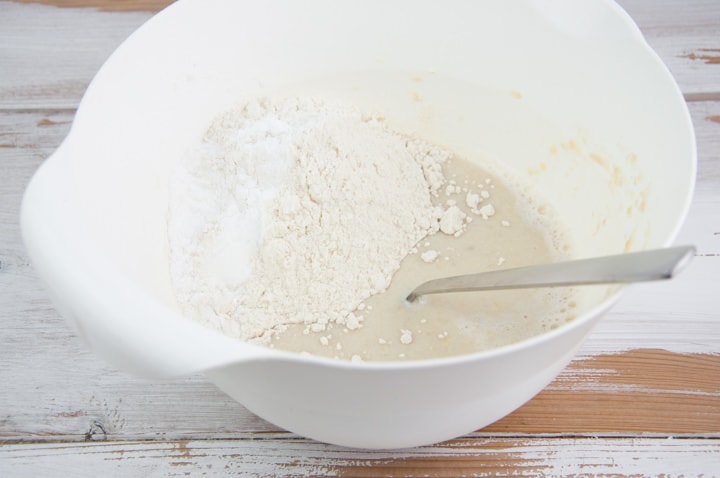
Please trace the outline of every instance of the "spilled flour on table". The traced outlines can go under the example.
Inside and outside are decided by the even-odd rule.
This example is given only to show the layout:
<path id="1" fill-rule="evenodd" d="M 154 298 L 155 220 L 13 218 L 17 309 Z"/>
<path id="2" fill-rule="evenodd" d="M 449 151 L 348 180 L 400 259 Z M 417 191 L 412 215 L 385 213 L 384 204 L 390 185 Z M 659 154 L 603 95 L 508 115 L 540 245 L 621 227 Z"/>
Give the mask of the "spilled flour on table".
<path id="1" fill-rule="evenodd" d="M 359 308 L 365 299 L 386 289 L 402 261 L 418 241 L 440 229 L 449 234 L 461 234 L 465 215 L 454 206 L 446 209 L 432 203 L 445 183 L 441 165 L 452 156 L 448 151 L 390 130 L 380 118 L 365 116 L 354 109 L 306 99 L 260 99 L 231 110 L 214 120 L 203 141 L 172 176 L 168 225 L 172 280 L 181 311 L 202 323 L 239 339 L 266 342 L 272 334 L 291 324 L 307 324 L 316 332 L 333 323 L 357 329 L 364 319 Z"/>

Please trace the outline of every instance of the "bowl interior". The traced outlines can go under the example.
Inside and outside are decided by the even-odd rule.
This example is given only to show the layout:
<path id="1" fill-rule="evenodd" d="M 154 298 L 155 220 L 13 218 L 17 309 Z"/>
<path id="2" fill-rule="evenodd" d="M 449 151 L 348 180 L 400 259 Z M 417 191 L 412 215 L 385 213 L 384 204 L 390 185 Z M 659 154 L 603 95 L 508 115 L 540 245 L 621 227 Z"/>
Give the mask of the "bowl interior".
<path id="1" fill-rule="evenodd" d="M 163 303 L 175 306 L 169 279 L 166 228 L 168 177 L 174 163 L 201 137 L 215 115 L 243 98 L 266 95 L 310 95 L 354 103 L 363 109 L 381 112 L 393 126 L 445 146 L 472 161 L 484 162 L 549 206 L 568 230 L 579 257 L 664 246 L 672 241 L 686 213 L 694 181 L 695 153 L 692 129 L 685 104 L 671 76 L 624 13 L 607 1 L 582 2 L 488 1 L 415 2 L 349 1 L 340 3 L 328 0 L 256 2 L 181 0 L 153 18 L 123 44 L 103 66 L 84 97 L 69 137 L 45 169 L 52 180 L 52 196 L 63 199 L 47 206 L 58 219 L 57 237 L 66 237 L 78 255 L 93 258 L 89 267 L 109 268 L 123 274 Z"/>

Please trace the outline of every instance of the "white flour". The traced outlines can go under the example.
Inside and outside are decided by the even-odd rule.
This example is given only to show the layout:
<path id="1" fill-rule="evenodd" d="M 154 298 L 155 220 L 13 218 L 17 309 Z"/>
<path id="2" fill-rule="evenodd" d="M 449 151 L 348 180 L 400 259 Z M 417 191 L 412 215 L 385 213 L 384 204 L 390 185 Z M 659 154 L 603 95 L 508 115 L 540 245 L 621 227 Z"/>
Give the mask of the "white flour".
<path id="1" fill-rule="evenodd" d="M 348 330 L 362 326 L 362 301 L 386 289 L 401 261 L 422 238 L 441 229 L 448 234 L 462 234 L 463 215 L 451 207 L 447 212 L 430 201 L 446 183 L 440 166 L 452 156 L 447 151 L 390 130 L 381 119 L 362 116 L 356 110 L 309 100 L 293 99 L 252 101 L 223 115 L 213 123 L 202 143 L 174 173 L 171 179 L 168 226 L 172 280 L 181 311 L 202 323 L 240 339 L 266 342 L 272 334 L 291 324 L 307 324 L 315 331 L 321 331 L 330 323 L 343 324 Z"/>

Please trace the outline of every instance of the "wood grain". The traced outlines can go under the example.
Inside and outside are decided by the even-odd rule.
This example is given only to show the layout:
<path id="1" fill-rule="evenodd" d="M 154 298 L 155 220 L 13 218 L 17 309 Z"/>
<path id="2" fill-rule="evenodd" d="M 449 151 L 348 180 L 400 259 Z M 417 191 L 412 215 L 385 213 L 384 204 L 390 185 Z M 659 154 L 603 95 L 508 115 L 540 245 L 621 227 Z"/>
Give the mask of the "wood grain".
<path id="1" fill-rule="evenodd" d="M 717 441 L 698 438 L 609 438 L 553 437 L 535 439 L 531 437 L 466 437 L 434 446 L 388 452 L 349 450 L 326 445 L 285 434 L 268 434 L 255 440 L 175 441 L 131 441 L 119 443 L 95 442 L 68 445 L 63 443 L 8 445 L 0 448 L 0 463 L 12 477 L 16 471 L 23 472 L 25 463 L 32 463 L 39 476 L 95 477 L 101 470 L 104 477 L 187 476 L 273 476 L 296 477 L 323 476 L 356 477 L 443 477 L 476 476 L 700 476 L 703 471 L 710 477 L 720 468 L 720 456 Z"/>
<path id="2" fill-rule="evenodd" d="M 93 76 L 120 43 L 152 15 L 147 12 L 123 12 L 109 13 L 88 9 L 58 8 L 35 4 L 27 5 L 0 1 L 0 40 L 2 59 L 2 72 L 0 76 L 0 109 L 15 111 L 34 109 L 44 110 L 61 109 L 74 110 Z"/>
<path id="3" fill-rule="evenodd" d="M 637 349 L 623 353 L 597 356 L 574 361 L 554 382 L 519 410 L 483 430 L 487 432 L 518 433 L 586 433 L 596 435 L 607 433 L 648 433 L 720 435 L 720 355 L 683 355 L 660 350 Z"/>
<path id="4" fill-rule="evenodd" d="M 170 0 L 13 0 L 19 3 L 32 3 L 48 5 L 66 8 L 91 8 L 109 12 L 125 12 L 132 11 L 157 12 L 174 2 Z"/>

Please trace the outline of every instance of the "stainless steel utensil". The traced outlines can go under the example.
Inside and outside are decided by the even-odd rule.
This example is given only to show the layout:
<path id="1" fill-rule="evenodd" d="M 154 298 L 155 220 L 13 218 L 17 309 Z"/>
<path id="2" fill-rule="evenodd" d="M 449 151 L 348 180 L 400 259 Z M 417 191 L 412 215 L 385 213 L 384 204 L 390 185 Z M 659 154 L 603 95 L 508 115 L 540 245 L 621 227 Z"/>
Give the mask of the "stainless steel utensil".
<path id="1" fill-rule="evenodd" d="M 680 246 L 674 247 L 586 259 L 492 271 L 430 280 L 420 285 L 407 296 L 407 301 L 413 302 L 422 295 L 453 292 L 524 288 L 545 287 L 636 282 L 669 279 L 678 273 L 688 263 L 695 252 L 695 246 Z"/>

